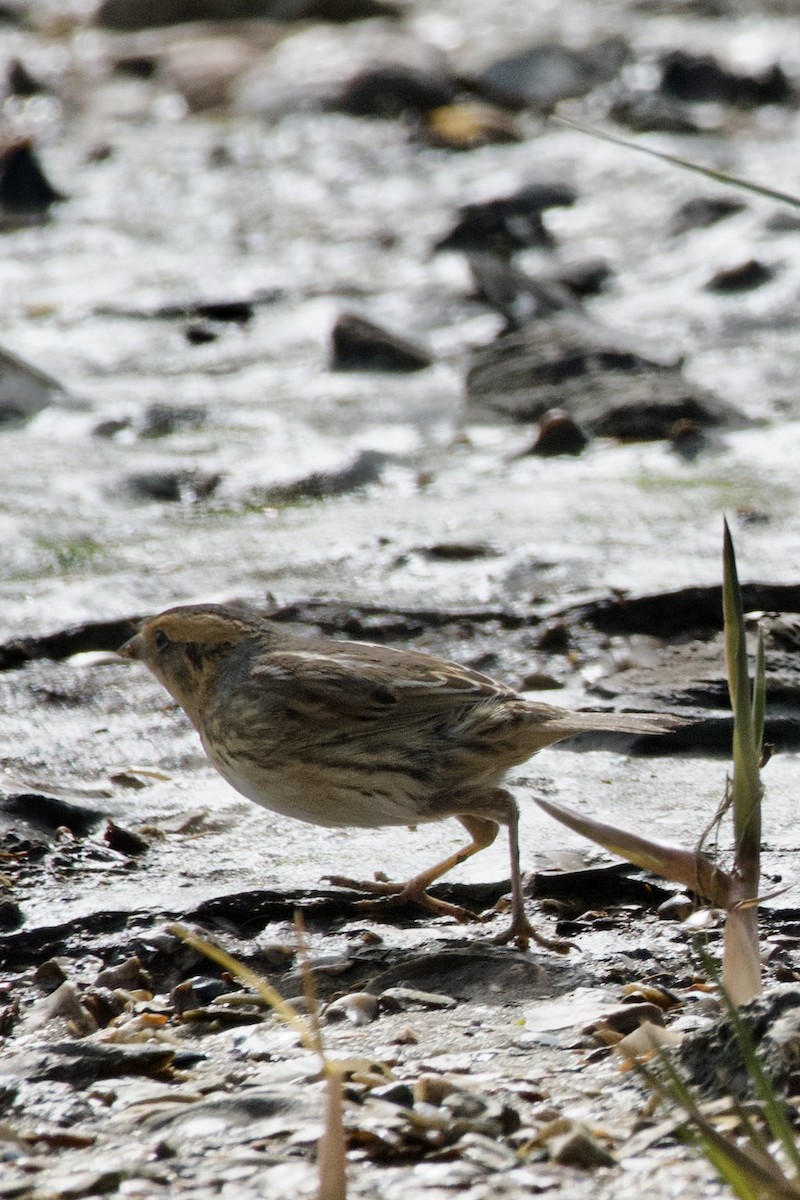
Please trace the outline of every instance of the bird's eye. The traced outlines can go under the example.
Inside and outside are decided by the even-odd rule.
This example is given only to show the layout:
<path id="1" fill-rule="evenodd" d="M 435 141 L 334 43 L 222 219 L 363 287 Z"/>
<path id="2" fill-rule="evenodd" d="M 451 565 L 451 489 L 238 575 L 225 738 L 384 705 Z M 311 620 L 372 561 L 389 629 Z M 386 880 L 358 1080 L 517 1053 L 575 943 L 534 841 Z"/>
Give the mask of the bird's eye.
<path id="1" fill-rule="evenodd" d="M 159 628 L 154 632 L 153 639 L 155 647 L 159 652 L 163 652 L 171 642 L 163 629 Z"/>

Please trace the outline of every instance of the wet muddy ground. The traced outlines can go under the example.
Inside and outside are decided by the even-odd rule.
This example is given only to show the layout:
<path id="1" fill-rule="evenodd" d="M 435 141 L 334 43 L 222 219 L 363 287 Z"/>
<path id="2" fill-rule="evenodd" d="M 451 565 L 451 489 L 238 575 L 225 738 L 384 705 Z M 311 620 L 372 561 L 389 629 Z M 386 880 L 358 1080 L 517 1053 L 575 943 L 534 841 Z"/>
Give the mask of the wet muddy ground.
<path id="1" fill-rule="evenodd" d="M 14 6 L 0 27 L 3 145 L 28 140 L 61 202 L 19 200 L 5 150 L 0 181 L 0 452 L 0 850 L 0 1026 L 0 1196 L 312 1195 L 323 1098 L 314 1055 L 171 931 L 176 920 L 211 936 L 291 997 L 301 993 L 292 912 L 303 911 L 332 1054 L 364 1060 L 347 1087 L 352 1195 L 482 1196 L 719 1193 L 711 1171 L 660 1129 L 639 1084 L 620 1072 L 602 1034 L 607 1015 L 647 1002 L 674 1028 L 700 1028 L 715 1012 L 686 928 L 656 914 L 666 895 L 654 879 L 622 871 L 524 800 L 532 793 L 691 846 L 724 796 L 730 730 L 719 632 L 722 516 L 731 520 L 748 611 L 766 613 L 769 680 L 764 865 L 768 889 L 788 888 L 764 907 L 765 962 L 770 986 L 796 980 L 797 514 L 799 225 L 792 207 L 730 189 L 545 120 L 561 92 L 520 104 L 476 83 L 485 69 L 531 45 L 558 43 L 585 55 L 559 112 L 792 193 L 796 175 L 800 43 L 791 11 L 646 5 L 470 5 L 440 2 L 377 21 L 124 30 L 78 9 Z M 545 751 L 514 774 L 531 913 L 577 947 L 568 958 L 490 945 L 501 915 L 468 929 L 412 911 L 365 913 L 326 874 L 407 876 L 461 843 L 455 822 L 404 831 L 317 830 L 254 808 L 213 774 L 185 717 L 144 670 L 113 655 L 141 618 L 176 602 L 231 599 L 262 605 L 289 627 L 443 653 L 563 706 L 680 711 L 697 723 L 655 745 L 597 741 Z M 353 115 L 353 64 L 403 61 L 440 100 L 491 102 L 496 139 L 466 151 L 442 145 L 443 117 L 404 90 L 401 112 Z M 508 890 L 508 854 L 501 838 L 444 883 L 441 894 L 487 914 Z M 490 209 L 472 243 L 452 246 L 452 231 L 474 208 L 536 185 L 575 194 L 541 209 Z M 565 410 L 586 442 L 581 453 L 530 454 L 545 411 Z M 374 323 L 413 346 L 390 339 L 348 360 L 333 332 L 347 315 Z M 706 61 L 702 95 L 676 83 L 678 52 Z"/>

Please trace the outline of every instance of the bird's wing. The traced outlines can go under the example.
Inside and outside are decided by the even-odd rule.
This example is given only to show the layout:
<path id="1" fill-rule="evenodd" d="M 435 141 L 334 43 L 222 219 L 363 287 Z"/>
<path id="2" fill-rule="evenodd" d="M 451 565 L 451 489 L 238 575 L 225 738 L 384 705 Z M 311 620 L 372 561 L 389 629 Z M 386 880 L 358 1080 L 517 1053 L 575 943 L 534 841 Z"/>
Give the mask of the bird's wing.
<path id="1" fill-rule="evenodd" d="M 376 653 L 368 644 L 332 642 L 323 651 L 313 647 L 285 649 L 264 654 L 253 672 L 253 682 L 292 704 L 308 705 L 334 713 L 371 718 L 390 713 L 397 718 L 424 711 L 429 713 L 488 700 L 515 696 L 514 692 L 480 673 L 429 655 L 380 647 Z"/>

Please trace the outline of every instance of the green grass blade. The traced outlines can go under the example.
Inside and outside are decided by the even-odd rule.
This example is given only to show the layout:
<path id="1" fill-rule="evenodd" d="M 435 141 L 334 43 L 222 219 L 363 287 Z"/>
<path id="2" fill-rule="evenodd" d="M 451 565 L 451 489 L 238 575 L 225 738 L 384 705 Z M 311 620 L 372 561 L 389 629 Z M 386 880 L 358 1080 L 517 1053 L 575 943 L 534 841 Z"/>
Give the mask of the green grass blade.
<path id="1" fill-rule="evenodd" d="M 733 544 L 728 525 L 724 521 L 723 564 L 723 609 L 726 659 L 730 697 L 734 720 L 733 735 L 733 814 L 736 863 L 742 882 L 745 900 L 757 897 L 760 874 L 761 804 L 761 786 L 759 772 L 761 751 L 755 737 L 754 720 L 762 710 L 763 704 L 757 685 L 751 697 L 746 649 L 744 613 Z"/>
<path id="2" fill-rule="evenodd" d="M 763 747 L 766 695 L 766 680 L 765 651 L 763 630 L 759 627 L 757 643 L 753 686 L 752 717 L 753 736 L 756 750 L 760 761 L 763 751 Z"/>
<path id="3" fill-rule="evenodd" d="M 800 1154 L 793 1130 L 784 1106 L 778 1098 L 774 1086 L 765 1071 L 756 1051 L 750 1030 L 727 991 L 720 981 L 713 960 L 702 948 L 700 952 L 705 969 L 718 986 L 725 1010 L 733 1029 L 739 1049 L 754 1091 L 764 1108 L 764 1116 L 773 1138 L 780 1142 L 796 1174 L 800 1179 Z"/>

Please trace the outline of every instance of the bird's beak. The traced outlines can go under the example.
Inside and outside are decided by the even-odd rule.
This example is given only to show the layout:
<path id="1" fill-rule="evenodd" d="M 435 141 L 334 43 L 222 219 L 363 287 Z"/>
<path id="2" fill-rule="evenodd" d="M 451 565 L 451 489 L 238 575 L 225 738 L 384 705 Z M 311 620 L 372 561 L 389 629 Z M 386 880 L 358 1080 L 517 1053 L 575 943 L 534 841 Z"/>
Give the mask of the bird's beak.
<path id="1" fill-rule="evenodd" d="M 126 642 L 117 652 L 122 657 L 128 659 L 140 660 L 144 658 L 145 654 L 145 647 L 141 634 L 137 634 Z"/>

